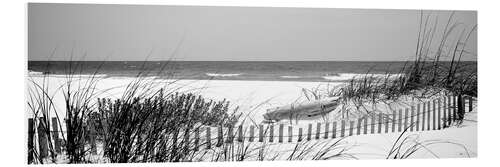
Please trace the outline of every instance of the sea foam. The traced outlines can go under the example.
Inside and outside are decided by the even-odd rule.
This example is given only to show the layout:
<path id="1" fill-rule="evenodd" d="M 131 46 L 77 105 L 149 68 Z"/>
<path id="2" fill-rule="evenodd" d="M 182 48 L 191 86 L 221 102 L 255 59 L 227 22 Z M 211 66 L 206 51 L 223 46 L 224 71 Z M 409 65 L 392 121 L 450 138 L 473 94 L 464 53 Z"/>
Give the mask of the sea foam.
<path id="1" fill-rule="evenodd" d="M 222 74 L 216 73 L 206 73 L 207 76 L 216 77 L 233 77 L 241 75 L 242 74 L 237 73 L 233 74 L 226 74 L 220 73 Z"/>

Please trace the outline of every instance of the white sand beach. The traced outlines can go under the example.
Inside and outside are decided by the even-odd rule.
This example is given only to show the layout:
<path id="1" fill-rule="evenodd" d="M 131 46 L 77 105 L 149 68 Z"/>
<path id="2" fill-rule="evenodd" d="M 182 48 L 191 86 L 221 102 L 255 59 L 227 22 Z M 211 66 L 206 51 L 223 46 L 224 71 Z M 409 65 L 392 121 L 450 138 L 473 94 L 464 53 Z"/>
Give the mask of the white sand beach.
<path id="1" fill-rule="evenodd" d="M 253 81 L 231 80 L 170 80 L 154 79 L 154 82 L 158 82 L 169 83 L 167 89 L 183 92 L 190 92 L 201 95 L 206 98 L 217 100 L 228 99 L 231 103 L 231 107 L 234 111 L 238 105 L 238 112 L 241 112 L 246 119 L 243 125 L 256 124 L 260 124 L 267 109 L 301 101 L 306 101 L 308 99 L 304 96 L 303 89 L 309 89 L 326 90 L 327 88 L 343 83 L 309 82 L 273 81 Z M 477 130 L 476 115 L 477 111 L 475 108 L 473 112 L 466 114 L 466 120 L 461 127 L 454 127 L 436 131 L 411 132 L 406 135 L 413 135 L 412 140 L 421 141 L 434 141 L 450 142 L 443 144 L 444 143 L 430 145 L 427 151 L 421 150 L 412 157 L 422 158 L 467 157 L 473 157 L 477 156 Z M 358 158 L 385 158 L 392 145 L 398 137 L 400 133 L 389 133 L 387 134 L 372 134 L 348 137 L 344 141 L 346 146 L 353 146 L 347 153 L 355 155 Z M 44 82 L 49 84 L 49 94 L 54 97 L 55 109 L 60 117 L 65 117 L 64 101 L 64 97 L 60 88 L 66 81 L 65 76 L 52 76 L 44 78 L 39 75 L 28 77 L 39 84 Z M 101 78 L 97 84 L 96 90 L 105 90 L 105 92 L 99 95 L 100 98 L 119 98 L 122 94 L 127 84 L 133 81 L 134 78 L 126 77 L 111 77 L 107 78 Z M 295 126 L 301 126 L 305 127 L 307 123 L 315 123 L 325 121 L 320 118 L 316 119 L 300 120 L 297 125 L 295 121 L 286 122 L 282 122 L 286 124 L 291 123 Z M 273 149 L 280 152 L 294 147 L 295 142 L 278 145 L 280 146 Z M 89 76 L 78 76 L 81 85 L 89 80 Z M 33 88 L 31 81 L 27 81 L 27 86 Z M 27 115 L 30 116 L 30 111 L 27 107 Z M 411 102 L 407 105 L 415 104 L 415 102 Z M 294 133 L 297 133 L 297 129 L 293 129 Z M 320 141 L 330 140 L 328 139 L 322 139 Z M 395 106 L 405 106 L 399 104 Z M 329 121 L 333 121 L 331 117 Z M 440 150 L 437 152 L 432 150 Z"/>

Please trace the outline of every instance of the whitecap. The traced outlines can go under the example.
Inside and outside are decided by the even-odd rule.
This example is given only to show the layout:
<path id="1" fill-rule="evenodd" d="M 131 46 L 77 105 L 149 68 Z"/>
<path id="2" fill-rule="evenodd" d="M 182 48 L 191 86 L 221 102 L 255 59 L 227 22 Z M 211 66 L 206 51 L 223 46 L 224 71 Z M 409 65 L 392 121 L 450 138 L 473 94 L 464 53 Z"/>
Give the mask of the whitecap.
<path id="1" fill-rule="evenodd" d="M 207 76 L 216 77 L 233 77 L 241 75 L 241 74 L 238 73 L 234 74 L 226 74 L 212 73 L 206 73 Z"/>
<path id="2" fill-rule="evenodd" d="M 282 78 L 292 79 L 301 78 L 300 76 L 279 76 Z"/>

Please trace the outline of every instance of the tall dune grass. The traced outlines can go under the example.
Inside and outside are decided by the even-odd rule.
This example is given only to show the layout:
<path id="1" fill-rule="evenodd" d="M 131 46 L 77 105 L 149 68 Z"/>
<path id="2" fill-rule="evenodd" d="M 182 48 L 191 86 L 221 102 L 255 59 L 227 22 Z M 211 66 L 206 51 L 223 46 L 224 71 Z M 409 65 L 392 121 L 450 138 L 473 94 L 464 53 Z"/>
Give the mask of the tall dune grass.
<path id="1" fill-rule="evenodd" d="M 374 104 L 385 101 L 392 100 L 396 100 L 401 97 L 407 95 L 418 98 L 427 98 L 435 95 L 439 93 L 453 94 L 458 96 L 459 116 L 459 120 L 463 119 L 464 109 L 461 107 L 463 96 L 477 96 L 477 71 L 475 62 L 466 62 L 462 60 L 465 56 L 477 56 L 467 50 L 466 47 L 470 38 L 476 30 L 477 25 L 468 26 L 453 20 L 454 13 L 450 14 L 442 32 L 437 31 L 440 25 L 438 19 L 431 14 L 425 14 L 421 11 L 419 31 L 417 37 L 416 48 L 414 59 L 405 63 L 399 74 L 394 74 L 386 73 L 385 77 L 376 77 L 368 71 L 365 75 L 353 78 L 345 85 L 331 91 L 328 96 L 340 96 L 344 104 L 350 102 L 362 106 L 367 103 Z"/>
<path id="2" fill-rule="evenodd" d="M 189 157 L 194 151 L 194 140 L 190 139 L 185 140 L 181 134 L 189 136 L 194 136 L 194 130 L 204 126 L 233 126 L 238 120 L 238 116 L 228 110 L 229 102 L 225 101 L 208 101 L 200 96 L 196 96 L 192 94 L 182 94 L 178 93 L 170 94 L 164 94 L 164 90 L 162 89 L 149 97 L 141 98 L 137 97 L 127 98 L 129 101 L 118 99 L 113 101 L 110 99 L 100 99 L 97 113 L 101 124 L 97 127 L 103 127 L 102 136 L 104 144 L 104 155 L 109 158 L 111 162 L 150 162 L 181 161 Z"/>

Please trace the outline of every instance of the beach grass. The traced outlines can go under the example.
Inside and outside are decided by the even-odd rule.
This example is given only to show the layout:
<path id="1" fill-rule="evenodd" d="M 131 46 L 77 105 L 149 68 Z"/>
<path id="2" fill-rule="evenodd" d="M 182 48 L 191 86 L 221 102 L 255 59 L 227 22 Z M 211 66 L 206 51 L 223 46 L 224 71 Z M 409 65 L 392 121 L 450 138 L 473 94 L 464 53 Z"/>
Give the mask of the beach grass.
<path id="1" fill-rule="evenodd" d="M 397 100 L 401 97 L 406 96 L 410 96 L 414 98 L 429 98 L 439 94 L 452 94 L 458 96 L 459 115 L 458 120 L 463 119 L 464 110 L 461 104 L 464 103 L 461 97 L 468 96 L 477 97 L 477 71 L 475 62 L 468 62 L 461 60 L 466 56 L 475 56 L 465 49 L 470 36 L 476 31 L 476 24 L 469 27 L 465 26 L 458 22 L 453 22 L 453 11 L 445 24 L 441 35 L 437 35 L 437 30 L 440 25 L 437 18 L 432 19 L 432 14 L 425 14 L 422 12 L 420 16 L 420 23 L 414 60 L 407 62 L 399 74 L 392 74 L 387 72 L 384 77 L 376 76 L 367 71 L 365 75 L 358 76 L 351 79 L 344 85 L 331 90 L 327 95 L 330 96 L 340 96 L 344 104 L 350 103 L 356 105 L 357 109 L 363 107 L 368 104 L 374 104 L 392 100 Z M 451 38 L 452 34 L 457 35 L 458 32 L 458 38 Z"/>

